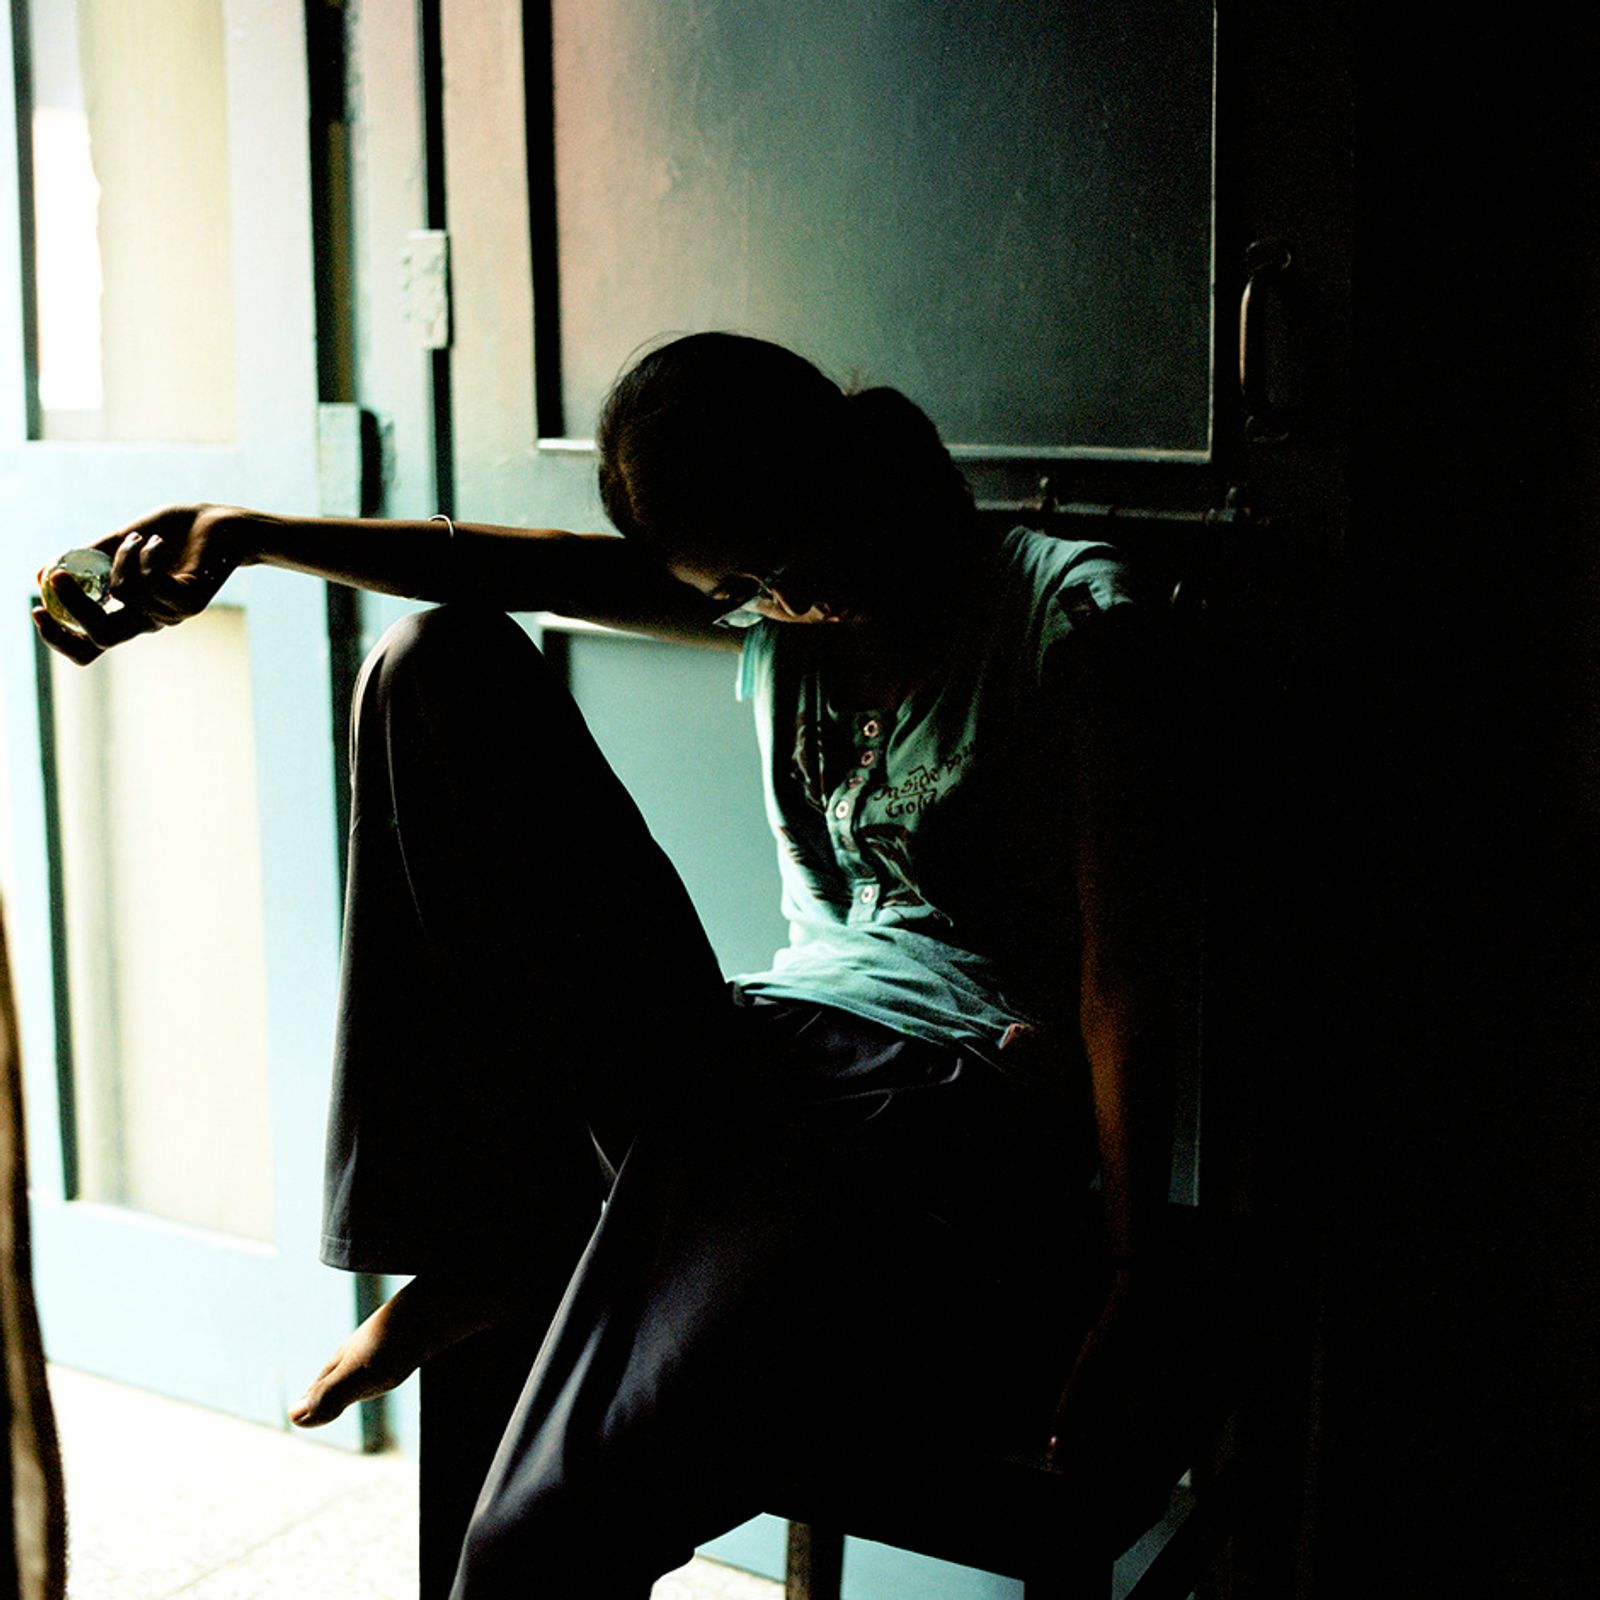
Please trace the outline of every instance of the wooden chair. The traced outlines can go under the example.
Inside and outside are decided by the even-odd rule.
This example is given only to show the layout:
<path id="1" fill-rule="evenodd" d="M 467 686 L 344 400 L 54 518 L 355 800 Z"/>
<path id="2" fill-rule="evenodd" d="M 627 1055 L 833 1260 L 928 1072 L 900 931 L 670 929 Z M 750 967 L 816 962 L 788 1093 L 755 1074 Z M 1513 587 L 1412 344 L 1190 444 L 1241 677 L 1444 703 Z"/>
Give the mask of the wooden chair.
<path id="1" fill-rule="evenodd" d="M 1130 1425 L 1130 1446 L 1115 1463 L 1076 1462 L 1066 1471 L 1053 1470 L 1039 1457 L 1011 1454 L 919 1460 L 886 1470 L 845 1471 L 825 1485 L 799 1487 L 773 1509 L 789 1520 L 785 1600 L 839 1600 L 845 1536 L 850 1535 L 1022 1580 L 1027 1600 L 1111 1600 L 1114 1560 L 1137 1542 L 1158 1546 L 1126 1600 L 1182 1600 L 1199 1588 L 1247 1503 L 1247 1462 L 1238 1456 L 1232 1420 L 1248 1392 L 1249 1290 L 1258 1275 L 1249 1269 L 1237 1226 L 1217 1229 L 1188 1207 L 1172 1207 L 1175 1265 L 1168 1288 L 1172 1343 L 1152 1361 L 1146 1417 Z"/>
<path id="2" fill-rule="evenodd" d="M 1240 1451 L 1237 1415 L 1249 1397 L 1251 1373 L 1260 1368 L 1257 1330 L 1263 1326 L 1263 1254 L 1243 1220 L 1217 1218 L 1209 1208 L 1170 1206 L 1171 1261 L 1170 1346 L 1151 1362 L 1152 1415 L 1126 1458 L 1116 1463 L 1079 1462 L 1074 1472 L 1056 1472 L 1039 1457 L 997 1454 L 981 1458 L 919 1459 L 915 1464 L 798 1488 L 773 1509 L 789 1521 L 785 1600 L 839 1600 L 846 1535 L 1023 1580 L 1027 1600 L 1111 1600 L 1116 1559 L 1136 1544 L 1155 1549 L 1122 1600 L 1182 1600 L 1197 1590 L 1251 1503 L 1250 1463 Z M 1204 566 L 1220 559 L 1213 548 L 1172 542 L 1158 513 L 1131 525 L 1108 518 L 1103 509 L 1062 506 L 1048 478 L 1030 521 L 1048 531 L 1083 538 L 1103 536 L 1134 550 L 1170 585 L 1175 649 L 1193 662 L 1207 578 Z M 1224 510 L 1207 516 L 1208 525 L 1250 522 L 1233 491 Z"/>

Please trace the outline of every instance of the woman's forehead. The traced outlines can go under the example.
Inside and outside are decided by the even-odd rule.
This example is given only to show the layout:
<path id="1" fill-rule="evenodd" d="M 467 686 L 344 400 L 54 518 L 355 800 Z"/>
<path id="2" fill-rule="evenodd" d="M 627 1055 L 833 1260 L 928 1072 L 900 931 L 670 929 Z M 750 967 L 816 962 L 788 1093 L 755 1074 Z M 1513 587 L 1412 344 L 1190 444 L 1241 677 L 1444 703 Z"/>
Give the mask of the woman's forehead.
<path id="1" fill-rule="evenodd" d="M 692 572 L 715 579 L 734 574 L 747 574 L 762 578 L 775 565 L 788 559 L 792 552 L 767 530 L 752 529 L 748 534 L 703 532 L 675 541 L 665 552 L 667 563 L 675 573 Z"/>
<path id="2" fill-rule="evenodd" d="M 734 575 L 734 570 L 717 563 L 709 563 L 696 557 L 674 554 L 667 557 L 665 563 L 668 571 L 679 581 L 690 585 L 707 593 L 714 593 L 730 577 Z"/>

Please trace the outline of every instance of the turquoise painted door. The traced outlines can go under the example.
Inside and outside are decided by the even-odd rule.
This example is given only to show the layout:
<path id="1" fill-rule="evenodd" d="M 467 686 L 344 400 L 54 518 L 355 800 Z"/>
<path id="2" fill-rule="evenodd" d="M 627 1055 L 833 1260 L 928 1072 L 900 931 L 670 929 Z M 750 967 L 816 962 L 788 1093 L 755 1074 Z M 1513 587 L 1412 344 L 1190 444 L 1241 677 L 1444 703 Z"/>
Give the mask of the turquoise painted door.
<path id="1" fill-rule="evenodd" d="M 135 641 L 83 671 L 37 651 L 28 615 L 34 567 L 162 502 L 205 500 L 318 510 L 318 439 L 305 49 L 300 7 L 269 0 L 32 0 L 0 15 L 0 44 L 18 68 L 0 75 L 0 232 L 25 247 L 0 255 L 0 676 L 4 696 L 5 892 L 24 1027 L 37 1277 L 52 1359 L 281 1426 L 285 1408 L 352 1323 L 352 1281 L 317 1264 L 320 1159 L 337 967 L 339 900 L 326 598 L 320 584 L 260 570 L 235 577 L 211 612 L 179 630 Z M 352 1415 L 330 1437 L 356 1442 Z"/>
<path id="2" fill-rule="evenodd" d="M 1216 17 L 1211 0 L 1131 0 L 1077 9 L 1042 0 L 846 5 L 569 0 L 519 6 L 440 0 L 442 201 L 432 223 L 449 229 L 451 508 L 464 519 L 603 529 L 590 436 L 604 390 L 642 344 L 668 333 L 726 327 L 790 343 L 843 382 L 898 386 L 928 409 L 986 511 L 1000 517 L 1030 509 L 1047 474 L 1072 502 L 1186 510 L 1194 520 L 1223 500 L 1215 445 L 1214 157 Z M 563 632 L 573 691 L 679 866 L 729 970 L 761 965 L 785 932 L 772 914 L 776 884 L 760 812 L 729 797 L 754 780 L 752 743 L 727 714 L 728 675 L 715 663 L 544 618 Z M 685 782 L 684 748 L 704 782 Z"/>
<path id="3" fill-rule="evenodd" d="M 574 0 L 516 6 L 440 0 L 443 144 L 453 317 L 449 362 L 455 510 L 464 519 L 602 529 L 589 437 L 600 395 L 640 343 L 662 333 L 724 326 L 792 343 L 839 378 L 899 386 L 927 408 L 990 509 L 1032 500 L 1044 473 L 1203 472 L 1212 460 L 1213 6 L 1136 0 L 1076 9 L 1045 0 L 850 5 Z M 761 964 L 782 934 L 748 731 L 728 705 L 731 673 L 716 659 L 577 630 L 564 648 L 574 693 L 680 869 L 729 970 Z M 1013 1595 L 1021 1586 L 853 1545 L 845 1577 L 851 1595 Z M 726 1558 L 770 1572 L 781 1562 L 781 1531 L 763 1521 L 716 1546 Z"/>
<path id="4" fill-rule="evenodd" d="M 1034 496 L 1042 474 L 1094 463 L 1201 466 L 1211 455 L 1212 7 L 1203 0 L 1176 7 L 1135 0 L 1079 15 L 1046 0 L 965 5 L 654 4 L 643 0 L 560 0 L 530 7 L 441 0 L 443 217 L 450 241 L 452 509 L 464 519 L 602 529 L 590 435 L 603 390 L 641 343 L 664 332 L 730 327 L 791 343 L 841 379 L 899 386 L 928 408 L 986 504 Z M 614 762 L 632 772 L 646 817 L 682 842 L 674 856 L 730 969 L 765 966 L 782 930 L 759 806 L 722 821 L 718 847 L 701 852 L 708 789 L 754 784 L 753 740 L 729 726 L 727 671 L 582 630 L 571 635 L 572 685 Z M 681 680 L 665 715 L 644 716 L 646 670 Z M 700 787 L 674 783 L 676 741 L 692 731 Z"/>

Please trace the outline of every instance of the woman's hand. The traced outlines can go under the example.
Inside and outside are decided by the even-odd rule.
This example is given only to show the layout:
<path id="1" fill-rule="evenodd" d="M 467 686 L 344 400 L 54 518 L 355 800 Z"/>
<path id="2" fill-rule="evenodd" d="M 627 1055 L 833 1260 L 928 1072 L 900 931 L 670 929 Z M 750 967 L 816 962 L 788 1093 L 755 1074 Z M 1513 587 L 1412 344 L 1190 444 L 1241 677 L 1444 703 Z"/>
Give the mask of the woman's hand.
<path id="1" fill-rule="evenodd" d="M 154 512 L 91 545 L 112 559 L 108 607 L 95 603 L 71 575 L 43 569 L 38 576 L 42 594 L 46 584 L 81 632 L 65 625 L 41 605 L 31 613 L 43 642 L 70 660 L 85 665 L 129 638 L 179 623 L 205 609 L 239 562 L 239 555 L 226 530 L 235 508 L 212 505 L 166 507 Z"/>
<path id="2" fill-rule="evenodd" d="M 1154 1390 L 1166 1300 L 1153 1282 L 1150 1268 L 1126 1267 L 1117 1270 L 1100 1314 L 1083 1340 L 1052 1419 L 1046 1458 L 1064 1471 L 1080 1467 L 1097 1472 L 1126 1455 L 1152 1419 L 1147 1415 Z"/>

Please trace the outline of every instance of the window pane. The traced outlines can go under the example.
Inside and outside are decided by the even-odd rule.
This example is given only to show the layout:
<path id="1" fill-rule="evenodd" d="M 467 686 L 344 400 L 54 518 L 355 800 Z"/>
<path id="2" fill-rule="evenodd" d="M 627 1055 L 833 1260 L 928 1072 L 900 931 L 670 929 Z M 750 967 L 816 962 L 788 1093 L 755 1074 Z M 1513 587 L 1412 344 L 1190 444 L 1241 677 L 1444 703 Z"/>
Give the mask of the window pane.
<path id="1" fill-rule="evenodd" d="M 43 437 L 186 442 L 226 441 L 233 433 L 233 359 L 222 0 L 28 0 L 39 403 Z"/>
<path id="2" fill-rule="evenodd" d="M 81 1196 L 260 1240 L 273 1238 L 265 986 L 256 779 L 246 623 L 238 608 L 215 606 L 178 630 L 121 648 L 86 672 L 53 658 L 52 673 Z"/>
<path id="3" fill-rule="evenodd" d="M 584 431 L 605 388 L 638 342 L 665 330 L 731 327 L 790 341 L 836 374 L 898 385 L 926 405 L 951 442 L 1204 451 L 1209 440 L 1212 8 L 1208 0 L 1124 0 L 1096 7 L 1063 7 L 1054 0 L 980 0 L 953 6 L 909 0 L 846 8 L 782 0 L 692 6 L 647 0 L 556 0 L 553 9 L 560 308 L 564 394 L 573 432 Z"/>

